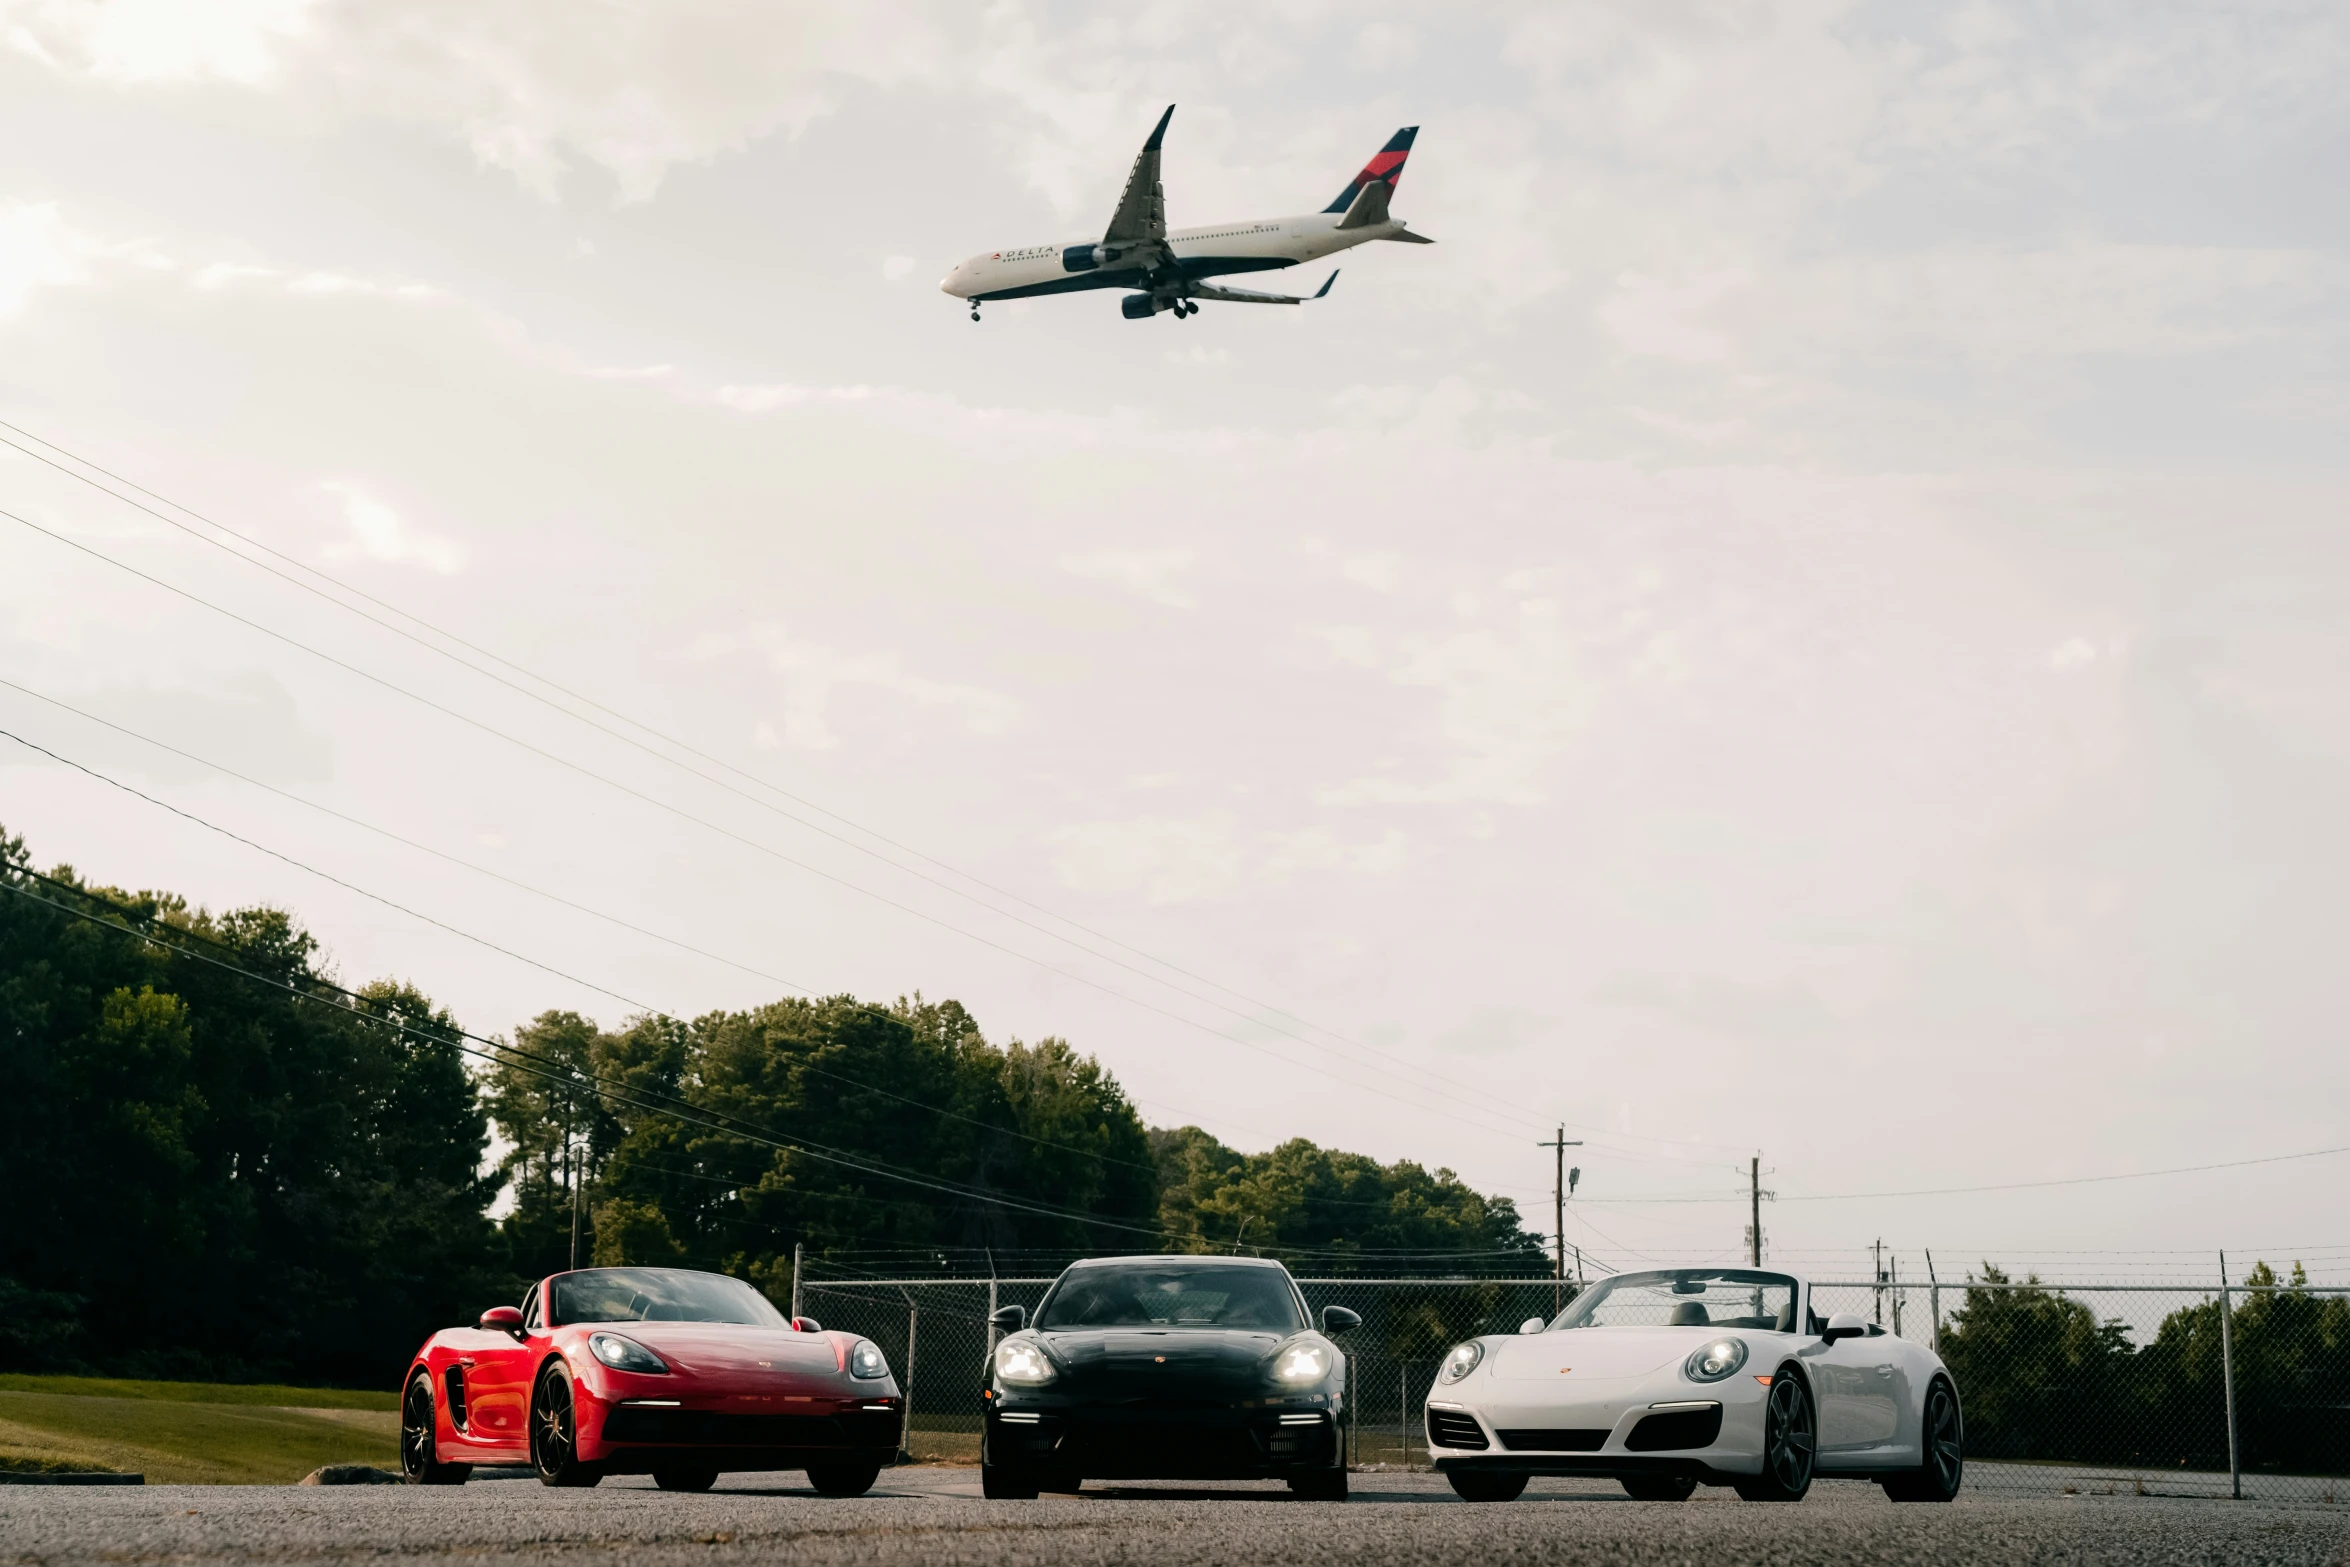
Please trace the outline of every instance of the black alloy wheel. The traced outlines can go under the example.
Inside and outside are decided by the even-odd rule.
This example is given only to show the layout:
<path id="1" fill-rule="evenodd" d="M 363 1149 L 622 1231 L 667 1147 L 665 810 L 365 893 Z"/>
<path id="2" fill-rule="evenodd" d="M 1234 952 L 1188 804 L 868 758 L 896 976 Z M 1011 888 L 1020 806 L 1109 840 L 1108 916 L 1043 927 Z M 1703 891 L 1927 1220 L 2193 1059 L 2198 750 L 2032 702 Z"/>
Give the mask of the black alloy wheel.
<path id="1" fill-rule="evenodd" d="M 1762 1473 L 1734 1482 L 1738 1494 L 1748 1501 L 1800 1501 L 1811 1485 L 1816 1447 L 1816 1422 L 1812 1400 L 1804 1383 L 1786 1368 L 1774 1377 L 1766 1407 Z"/>
<path id="2" fill-rule="evenodd" d="M 576 1413 L 571 1378 L 560 1362 L 550 1365 L 538 1379 L 531 1404 L 530 1455 L 543 1484 L 552 1487 L 583 1488 L 596 1486 L 603 1477 L 602 1466 L 581 1462 L 577 1453 Z"/>
<path id="3" fill-rule="evenodd" d="M 1945 1379 L 1937 1376 L 1929 1386 L 1922 1414 L 1921 1431 L 1924 1450 L 1919 1468 L 1880 1479 L 1886 1495 L 1895 1502 L 1948 1503 L 1956 1497 L 1963 1479 L 1963 1423 L 1955 1391 Z"/>
<path id="4" fill-rule="evenodd" d="M 400 1440 L 401 1470 L 409 1484 L 431 1485 L 462 1484 L 469 1478 L 471 1465 L 437 1461 L 437 1421 L 431 1379 L 421 1370 L 410 1382 L 403 1397 Z"/>
<path id="5" fill-rule="evenodd" d="M 829 1497 L 854 1497 L 864 1495 L 877 1480 L 881 1465 L 877 1460 L 843 1460 L 823 1464 L 811 1465 L 806 1472 L 810 1483 L 819 1494 Z"/>
<path id="6" fill-rule="evenodd" d="M 1033 1472 L 982 1462 L 982 1489 L 984 1498 L 999 1500 L 1033 1500 L 1038 1497 L 1040 1488 Z"/>
<path id="7" fill-rule="evenodd" d="M 1315 1470 L 1290 1475 L 1285 1479 L 1289 1488 L 1300 1500 L 1332 1502 L 1344 1502 L 1348 1496 L 1348 1477 L 1345 1468 L 1334 1468 L 1327 1470 Z"/>
<path id="8" fill-rule="evenodd" d="M 1474 1470 L 1453 1470 L 1447 1472 L 1447 1478 L 1456 1495 L 1468 1502 L 1508 1502 L 1517 1499 L 1525 1490 L 1529 1480 L 1527 1474 Z"/>
<path id="9" fill-rule="evenodd" d="M 1694 1477 L 1683 1475 L 1638 1475 L 1621 1477 L 1620 1483 L 1627 1494 L 1634 1500 L 1664 1502 L 1684 1502 L 1693 1494 L 1697 1483 Z"/>
<path id="10" fill-rule="evenodd" d="M 654 1477 L 657 1487 L 663 1491 L 693 1493 L 708 1492 L 714 1485 L 718 1476 L 717 1467 L 709 1465 L 671 1465 L 654 1470 Z"/>

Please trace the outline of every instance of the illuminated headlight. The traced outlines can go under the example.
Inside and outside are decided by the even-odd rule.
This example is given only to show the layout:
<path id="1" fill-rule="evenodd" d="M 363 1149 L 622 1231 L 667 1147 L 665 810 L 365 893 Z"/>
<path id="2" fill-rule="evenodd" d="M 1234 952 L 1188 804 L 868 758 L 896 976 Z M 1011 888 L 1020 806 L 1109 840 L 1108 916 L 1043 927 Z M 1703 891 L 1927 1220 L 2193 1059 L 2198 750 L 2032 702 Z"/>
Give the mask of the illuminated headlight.
<path id="1" fill-rule="evenodd" d="M 1008 1386 L 1035 1387 L 1054 1381 L 1057 1372 L 1039 1345 L 1032 1340 L 1008 1339 L 999 1345 L 995 1353 L 994 1366 L 997 1379 Z"/>
<path id="2" fill-rule="evenodd" d="M 1734 1374 L 1746 1363 L 1747 1347 L 1741 1340 L 1724 1338 L 1707 1344 L 1691 1354 L 1684 1363 L 1684 1373 L 1690 1380 L 1702 1383 L 1719 1381 Z"/>
<path id="3" fill-rule="evenodd" d="M 848 1366 L 852 1376 L 864 1379 L 878 1379 L 888 1375 L 889 1369 L 883 1352 L 870 1341 L 860 1340 L 849 1351 Z"/>
<path id="4" fill-rule="evenodd" d="M 1283 1383 L 1302 1384 L 1321 1380 L 1328 1372 L 1330 1361 L 1328 1351 L 1315 1344 L 1298 1344 L 1288 1348 L 1279 1356 L 1274 1369 L 1274 1377 Z"/>
<path id="5" fill-rule="evenodd" d="M 1446 1356 L 1439 1373 L 1439 1381 L 1447 1384 L 1457 1382 L 1470 1373 L 1482 1361 L 1483 1347 L 1479 1342 L 1472 1341 L 1457 1345 Z"/>
<path id="6" fill-rule="evenodd" d="M 670 1369 L 654 1352 L 631 1339 L 613 1333 L 599 1332 L 591 1335 L 588 1342 L 590 1351 L 599 1362 L 612 1369 L 640 1373 L 665 1373 Z"/>

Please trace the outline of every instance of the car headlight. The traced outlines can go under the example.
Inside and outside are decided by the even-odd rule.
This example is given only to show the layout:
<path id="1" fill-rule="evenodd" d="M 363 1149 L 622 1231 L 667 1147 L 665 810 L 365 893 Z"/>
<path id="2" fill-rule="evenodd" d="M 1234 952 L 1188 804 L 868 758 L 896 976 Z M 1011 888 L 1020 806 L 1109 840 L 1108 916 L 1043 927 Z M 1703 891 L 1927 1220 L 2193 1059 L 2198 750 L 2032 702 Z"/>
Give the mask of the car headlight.
<path id="1" fill-rule="evenodd" d="M 1277 1380 L 1289 1384 L 1304 1384 L 1321 1380 L 1329 1370 L 1330 1358 L 1327 1350 L 1316 1344 L 1295 1344 L 1283 1351 L 1275 1364 L 1274 1375 Z"/>
<path id="2" fill-rule="evenodd" d="M 1469 1374 L 1481 1362 L 1484 1351 L 1481 1342 L 1469 1341 L 1455 1346 L 1444 1359 L 1439 1374 L 1439 1381 L 1448 1384 L 1457 1382 Z"/>
<path id="3" fill-rule="evenodd" d="M 1007 1385 L 1027 1387 L 1041 1386 L 1054 1380 L 1058 1373 L 1037 1342 L 1021 1339 L 1007 1339 L 998 1346 L 993 1360 L 997 1379 Z"/>
<path id="4" fill-rule="evenodd" d="M 1684 1363 L 1684 1374 L 1690 1380 L 1702 1383 L 1720 1381 L 1736 1373 L 1747 1360 L 1747 1347 L 1742 1341 L 1726 1338 L 1708 1343 L 1691 1354 Z"/>
<path id="5" fill-rule="evenodd" d="M 852 1376 L 864 1379 L 878 1379 L 888 1375 L 889 1369 L 884 1353 L 869 1340 L 860 1340 L 851 1348 L 848 1358 L 848 1366 Z"/>
<path id="6" fill-rule="evenodd" d="M 612 1369 L 641 1373 L 666 1373 L 669 1369 L 659 1356 L 644 1346 L 629 1338 L 608 1332 L 598 1332 L 590 1335 L 588 1343 L 590 1351 L 599 1362 Z"/>

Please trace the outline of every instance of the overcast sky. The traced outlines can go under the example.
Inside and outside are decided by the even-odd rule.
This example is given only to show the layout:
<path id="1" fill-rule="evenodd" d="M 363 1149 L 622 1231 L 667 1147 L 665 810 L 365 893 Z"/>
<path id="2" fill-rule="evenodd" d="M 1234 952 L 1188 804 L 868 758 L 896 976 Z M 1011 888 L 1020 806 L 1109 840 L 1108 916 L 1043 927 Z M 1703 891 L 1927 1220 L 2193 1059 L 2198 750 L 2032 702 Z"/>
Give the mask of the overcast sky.
<path id="1" fill-rule="evenodd" d="M 272 0 L 0 0 L 0 417 L 702 751 L 693 777 L 11 451 L 0 451 L 0 506 L 120 565 L 0 519 L 0 677 L 286 793 L 276 795 L 4 687 L 0 727 L 543 968 L 424 923 L 0 740 L 0 823 L 95 879 L 299 910 L 349 979 L 409 977 L 486 1033 L 550 1008 L 693 1013 L 811 990 L 960 998 L 997 1040 L 1059 1033 L 1108 1062 L 1157 1125 L 1193 1121 L 1252 1149 L 1291 1134 L 1455 1169 L 1548 1224 L 1551 1125 L 1586 1139 L 1576 1236 L 1611 1260 L 1734 1255 L 1745 1216 L 1731 1194 L 1760 1149 L 1774 1255 L 1819 1258 L 1883 1238 L 1945 1258 L 2227 1247 L 2282 1259 L 2339 1243 L 2346 1157 L 2016 1193 L 1826 1202 L 1792 1199 L 2103 1175 L 2350 1145 L 2343 902 L 2350 883 L 2349 13 L 2338 5 L 1212 5 L 1150 8 Z M 1364 246 L 1321 303 L 1126 322 L 1109 294 L 991 306 L 976 327 L 935 281 L 970 252 L 1098 235 L 1142 136 L 1167 102 L 1166 204 L 1175 225 L 1318 210 L 1400 123 L 1423 127 L 1394 205 L 1435 247 Z M 672 946 L 367 831 L 368 826 L 671 939 Z"/>

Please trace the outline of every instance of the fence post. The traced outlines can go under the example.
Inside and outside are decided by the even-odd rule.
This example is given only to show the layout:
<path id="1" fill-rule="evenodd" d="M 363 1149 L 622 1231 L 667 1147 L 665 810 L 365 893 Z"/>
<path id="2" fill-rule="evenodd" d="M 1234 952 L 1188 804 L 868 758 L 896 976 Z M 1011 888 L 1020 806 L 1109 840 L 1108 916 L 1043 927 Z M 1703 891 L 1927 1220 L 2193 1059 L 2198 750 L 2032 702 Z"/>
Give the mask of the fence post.
<path id="1" fill-rule="evenodd" d="M 2242 1499 L 2236 1392 L 2232 1355 L 2232 1295 L 2223 1250 L 2220 1255 L 2221 1283 L 2221 1332 L 2229 1461 L 2231 1476 L 2231 1498 Z"/>
<path id="2" fill-rule="evenodd" d="M 795 1242 L 793 1253 L 793 1275 L 791 1295 L 791 1316 L 796 1319 L 801 1315 L 803 1258 L 804 1243 Z"/>
<path id="3" fill-rule="evenodd" d="M 1412 1466 L 1409 1439 L 1408 1404 L 1409 1360 L 1399 1360 L 1399 1442 L 1407 1471 L 1411 1470 Z"/>
<path id="4" fill-rule="evenodd" d="M 1343 1467 L 1352 1472 L 1355 1466 L 1355 1452 L 1354 1435 L 1360 1412 L 1357 1406 L 1356 1357 L 1348 1352 L 1345 1356 L 1346 1374 L 1344 1386 L 1346 1400 L 1346 1428 L 1342 1436 L 1342 1453 Z"/>
<path id="5" fill-rule="evenodd" d="M 908 1293 L 901 1288 L 900 1293 L 909 1305 L 909 1319 L 905 1382 L 903 1392 L 903 1430 L 901 1448 L 901 1461 L 909 1463 L 915 1461 L 911 1449 L 915 1408 L 915 1381 L 919 1308 Z"/>
<path id="6" fill-rule="evenodd" d="M 1930 1289 L 1930 1312 L 1932 1325 L 1931 1348 L 1938 1357 L 1940 1349 L 1939 1337 L 1940 1329 L 1939 1296 L 1938 1280 L 1929 1248 L 1925 1252 L 1925 1258 L 1929 1273 Z"/>

